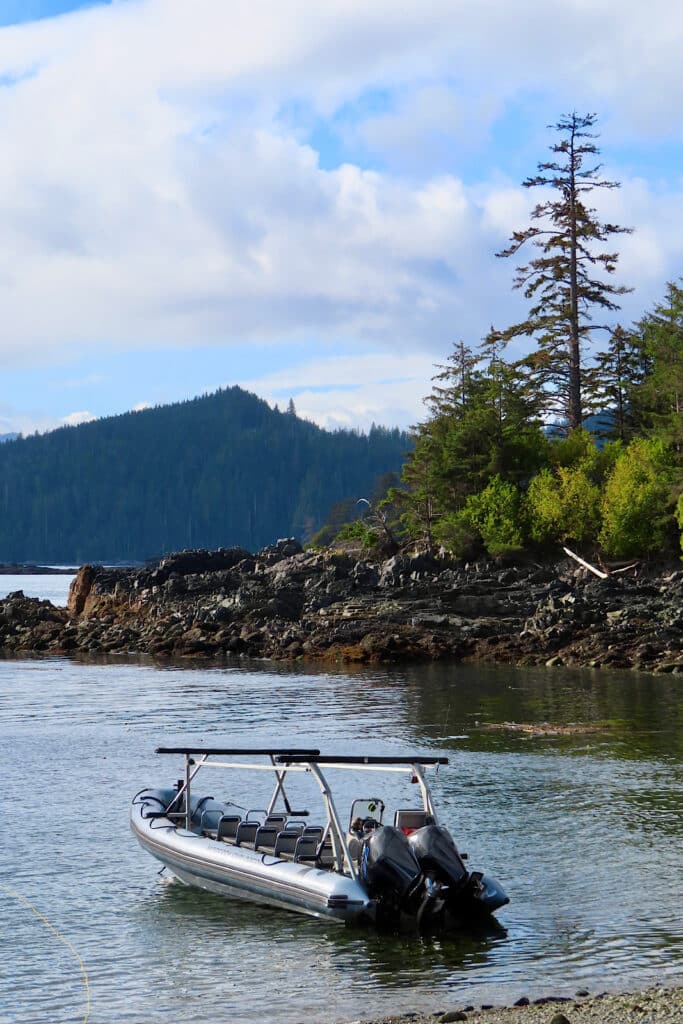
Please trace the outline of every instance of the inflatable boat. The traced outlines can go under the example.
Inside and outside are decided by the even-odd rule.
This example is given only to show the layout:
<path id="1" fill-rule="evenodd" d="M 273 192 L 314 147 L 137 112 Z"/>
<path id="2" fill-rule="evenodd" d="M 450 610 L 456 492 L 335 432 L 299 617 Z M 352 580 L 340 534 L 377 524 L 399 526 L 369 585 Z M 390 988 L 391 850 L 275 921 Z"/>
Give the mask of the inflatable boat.
<path id="1" fill-rule="evenodd" d="M 313 749 L 159 747 L 156 753 L 184 756 L 184 775 L 172 787 L 143 789 L 132 799 L 131 828 L 141 845 L 182 882 L 229 897 L 347 922 L 369 922 L 396 927 L 411 923 L 421 928 L 450 927 L 490 915 L 510 901 L 497 882 L 480 872 L 467 870 L 465 859 L 447 829 L 440 824 L 426 777 L 428 767 L 448 764 L 447 757 L 324 755 Z M 419 806 L 396 807 L 390 824 L 385 821 L 386 805 L 381 797 L 358 797 L 351 802 L 347 828 L 343 823 L 326 776 L 335 770 L 403 773 L 420 789 Z M 197 793 L 197 775 L 210 769 L 272 773 L 275 785 L 266 805 L 259 809 Z M 322 799 L 320 821 L 311 825 L 309 810 L 293 808 L 284 783 L 300 773 L 314 779 Z"/>

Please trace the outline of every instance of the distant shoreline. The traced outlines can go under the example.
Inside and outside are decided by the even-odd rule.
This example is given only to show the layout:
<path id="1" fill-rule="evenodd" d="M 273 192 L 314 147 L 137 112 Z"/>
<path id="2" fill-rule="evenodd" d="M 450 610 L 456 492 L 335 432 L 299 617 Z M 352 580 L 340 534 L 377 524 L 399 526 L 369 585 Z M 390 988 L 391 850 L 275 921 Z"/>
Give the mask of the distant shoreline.
<path id="1" fill-rule="evenodd" d="M 71 567 L 60 567 L 26 564 L 0 564 L 0 575 L 75 575 L 78 571 L 79 566 Z"/>

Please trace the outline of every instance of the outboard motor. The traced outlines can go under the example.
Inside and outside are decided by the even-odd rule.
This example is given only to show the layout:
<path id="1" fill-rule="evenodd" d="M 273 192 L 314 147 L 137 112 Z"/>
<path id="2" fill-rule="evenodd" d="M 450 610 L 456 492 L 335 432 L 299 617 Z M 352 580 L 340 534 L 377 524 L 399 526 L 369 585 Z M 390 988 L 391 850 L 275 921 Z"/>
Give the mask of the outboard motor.
<path id="1" fill-rule="evenodd" d="M 389 826 L 380 826 L 374 830 L 364 842 L 360 865 L 360 875 L 371 897 L 377 899 L 382 912 L 386 916 L 397 918 L 402 910 L 409 910 L 412 902 L 419 899 L 423 884 L 423 876 L 421 868 L 409 845 L 408 841 L 400 829 Z"/>
<path id="2" fill-rule="evenodd" d="M 469 873 L 448 831 L 435 825 L 429 825 L 415 831 L 409 838 L 409 844 L 426 878 L 446 888 L 445 899 L 447 910 L 455 916 L 466 916 L 492 913 L 510 900 L 498 883 L 479 872 Z"/>
<path id="3" fill-rule="evenodd" d="M 411 849 L 423 872 L 435 880 L 448 884 L 451 894 L 465 887 L 469 879 L 469 874 L 449 833 L 443 828 L 436 825 L 426 825 L 411 834 L 408 841 Z"/>

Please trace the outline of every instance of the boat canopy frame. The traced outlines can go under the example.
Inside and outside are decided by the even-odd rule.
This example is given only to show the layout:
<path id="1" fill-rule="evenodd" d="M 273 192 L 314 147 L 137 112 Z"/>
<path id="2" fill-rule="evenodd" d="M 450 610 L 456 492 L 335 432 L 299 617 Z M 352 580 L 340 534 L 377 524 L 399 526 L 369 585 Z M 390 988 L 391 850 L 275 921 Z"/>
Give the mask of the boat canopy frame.
<path id="1" fill-rule="evenodd" d="M 288 814 L 294 816 L 305 816 L 309 812 L 292 809 L 283 783 L 289 772 L 312 774 L 319 786 L 327 819 L 321 843 L 330 837 L 332 846 L 335 870 L 358 881 L 358 872 L 349 851 L 345 831 L 335 805 L 331 789 L 321 768 L 332 769 L 394 772 L 404 774 L 407 767 L 412 770 L 413 781 L 418 782 L 424 810 L 437 825 L 438 821 L 424 770 L 429 766 L 448 764 L 448 758 L 431 756 L 351 755 L 324 755 L 317 749 L 286 748 L 184 747 L 157 747 L 154 753 L 166 755 L 183 755 L 185 762 L 184 779 L 167 808 L 167 814 L 173 819 L 185 819 L 185 829 L 191 831 L 191 785 L 200 770 L 206 767 L 274 772 L 276 777 L 275 786 L 267 808 L 267 815 L 272 814 L 280 796 Z M 243 762 L 209 760 L 216 756 L 267 757 L 270 763 L 252 764 Z M 175 804 L 179 809 L 184 801 L 184 811 L 171 811 Z"/>

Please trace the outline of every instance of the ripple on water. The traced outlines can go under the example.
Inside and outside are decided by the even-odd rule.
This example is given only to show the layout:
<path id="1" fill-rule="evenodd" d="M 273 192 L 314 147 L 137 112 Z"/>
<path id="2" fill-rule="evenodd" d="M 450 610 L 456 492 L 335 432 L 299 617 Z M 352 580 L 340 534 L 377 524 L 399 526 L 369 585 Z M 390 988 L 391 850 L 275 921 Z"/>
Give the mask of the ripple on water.
<path id="1" fill-rule="evenodd" d="M 346 674 L 248 666 L 227 669 L 159 668 L 145 662 L 84 663 L 56 660 L 0 662 L 0 747 L 5 835 L 12 837 L 0 860 L 0 881 L 30 899 L 76 947 L 91 973 L 93 1022 L 188 1022 L 209 1019 L 207 1006 L 220 1008 L 219 1020 L 263 1021 L 265 1007 L 276 1006 L 281 1024 L 322 1021 L 438 1007 L 444 1001 L 499 1001 L 546 992 L 645 983 L 680 972 L 683 945 L 678 917 L 682 873 L 680 795 L 683 755 L 680 745 L 681 693 L 676 681 L 625 675 L 441 667 Z M 155 863 L 133 842 L 127 823 L 130 796 L 144 785 L 173 779 L 179 767 L 152 754 L 159 743 L 181 743 L 189 738 L 215 742 L 316 744 L 337 751 L 399 752 L 408 748 L 448 754 L 452 764 L 432 777 L 442 815 L 470 855 L 471 864 L 499 877 L 513 899 L 499 914 L 501 925 L 483 932 L 446 936 L 387 936 L 230 902 L 157 877 Z M 0 936 L 0 1022 L 74 1021 L 85 1003 L 77 961 L 36 918 L 0 890 L 3 927 Z M 482 721 L 556 721 L 610 722 L 601 735 L 532 739 L 480 728 Z M 371 787 L 391 796 L 401 780 L 372 777 Z M 349 776 L 335 778 L 342 806 L 354 795 Z"/>

